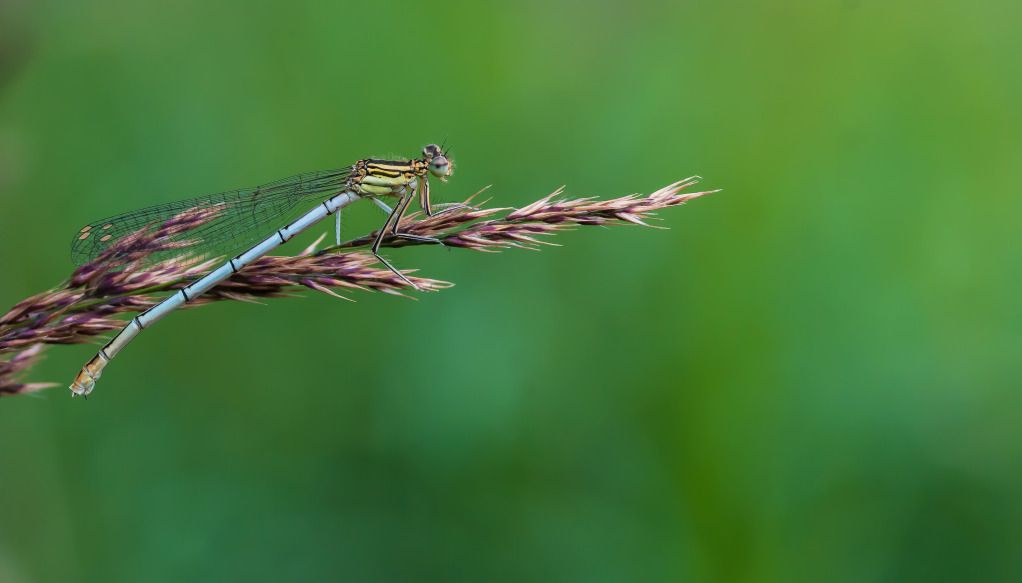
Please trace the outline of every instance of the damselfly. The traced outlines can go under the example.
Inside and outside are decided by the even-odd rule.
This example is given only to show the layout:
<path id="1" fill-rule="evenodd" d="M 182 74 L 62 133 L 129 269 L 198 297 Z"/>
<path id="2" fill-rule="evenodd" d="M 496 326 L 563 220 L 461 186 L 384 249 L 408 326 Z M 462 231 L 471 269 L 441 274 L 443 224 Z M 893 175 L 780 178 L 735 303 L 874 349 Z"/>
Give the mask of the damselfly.
<path id="1" fill-rule="evenodd" d="M 92 223 L 78 231 L 72 243 L 72 259 L 81 265 L 98 257 L 119 240 L 149 226 L 160 224 L 187 210 L 198 208 L 217 209 L 214 219 L 185 234 L 180 248 L 175 248 L 174 253 L 222 255 L 232 253 L 260 241 L 214 270 L 133 319 L 83 367 L 70 386 L 73 396 L 91 393 L 105 366 L 141 331 L 177 308 L 211 289 L 250 263 L 331 214 L 337 215 L 336 237 L 340 244 L 340 209 L 361 199 L 370 199 L 387 212 L 388 217 L 371 246 L 372 253 L 388 268 L 412 287 L 416 287 L 378 252 L 386 235 L 426 242 L 439 242 L 435 239 L 398 232 L 398 226 L 412 199 L 418 194 L 420 205 L 428 217 L 435 214 L 430 198 L 429 174 L 443 181 L 453 173 L 453 165 L 440 145 L 429 144 L 423 150 L 421 159 L 403 160 L 363 159 L 346 168 L 301 174 L 254 188 L 214 194 L 134 211 Z M 396 198 L 392 209 L 380 197 Z M 454 209 L 461 205 L 446 205 L 442 212 Z"/>

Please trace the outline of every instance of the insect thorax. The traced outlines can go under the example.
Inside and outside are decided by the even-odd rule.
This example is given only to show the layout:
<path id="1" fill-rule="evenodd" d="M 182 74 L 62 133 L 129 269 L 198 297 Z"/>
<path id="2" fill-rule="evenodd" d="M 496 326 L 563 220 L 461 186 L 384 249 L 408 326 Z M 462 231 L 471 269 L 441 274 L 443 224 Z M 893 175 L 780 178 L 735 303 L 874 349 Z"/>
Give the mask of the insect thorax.
<path id="1" fill-rule="evenodd" d="M 356 192 L 363 195 L 401 195 L 405 189 L 427 173 L 429 167 L 424 161 L 418 160 L 399 161 L 395 160 L 363 159 L 353 165 L 349 179 L 349 187 Z"/>

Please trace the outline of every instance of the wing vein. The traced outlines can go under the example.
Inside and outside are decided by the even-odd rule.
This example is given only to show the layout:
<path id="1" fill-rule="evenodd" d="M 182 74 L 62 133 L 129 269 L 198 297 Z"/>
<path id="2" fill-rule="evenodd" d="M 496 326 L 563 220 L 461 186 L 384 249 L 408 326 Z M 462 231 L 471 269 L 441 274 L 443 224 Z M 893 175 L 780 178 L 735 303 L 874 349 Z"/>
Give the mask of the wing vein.
<path id="1" fill-rule="evenodd" d="M 162 224 L 185 210 L 197 208 L 222 207 L 222 212 L 212 220 L 179 236 L 179 241 L 186 244 L 169 251 L 154 254 L 149 260 L 155 262 L 182 255 L 226 255 L 243 250 L 294 219 L 296 214 L 307 210 L 302 204 L 317 198 L 325 198 L 341 191 L 346 187 L 351 168 L 344 168 L 299 174 L 251 188 L 221 192 L 152 206 L 132 211 L 90 223 L 77 232 L 72 242 L 72 260 L 79 265 L 92 261 L 108 248 L 124 237 L 145 228 Z"/>

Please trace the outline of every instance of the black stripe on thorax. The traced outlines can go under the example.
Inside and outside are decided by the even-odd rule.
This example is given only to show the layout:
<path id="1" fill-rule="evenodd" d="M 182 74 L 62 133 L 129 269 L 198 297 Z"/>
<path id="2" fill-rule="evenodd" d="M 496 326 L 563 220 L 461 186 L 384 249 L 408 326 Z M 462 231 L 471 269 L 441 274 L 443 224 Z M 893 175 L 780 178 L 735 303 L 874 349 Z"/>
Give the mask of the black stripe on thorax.
<path id="1" fill-rule="evenodd" d="M 383 168 L 374 166 L 370 166 L 368 169 L 367 175 L 372 176 L 382 176 L 392 178 L 397 177 L 407 172 L 407 170 L 396 170 L 387 168 Z"/>

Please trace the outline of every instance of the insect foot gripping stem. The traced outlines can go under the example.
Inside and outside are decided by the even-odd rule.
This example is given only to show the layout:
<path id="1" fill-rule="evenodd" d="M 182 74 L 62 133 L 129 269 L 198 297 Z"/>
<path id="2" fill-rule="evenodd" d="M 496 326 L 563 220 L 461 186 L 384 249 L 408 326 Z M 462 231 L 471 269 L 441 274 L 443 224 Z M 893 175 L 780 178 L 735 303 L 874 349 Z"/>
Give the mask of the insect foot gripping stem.
<path id="1" fill-rule="evenodd" d="M 72 392 L 72 397 L 80 395 L 86 398 L 94 389 L 96 381 L 100 378 L 103 369 L 107 364 L 110 361 L 100 353 L 91 359 L 82 369 L 75 378 L 73 382 L 69 387 Z"/>

